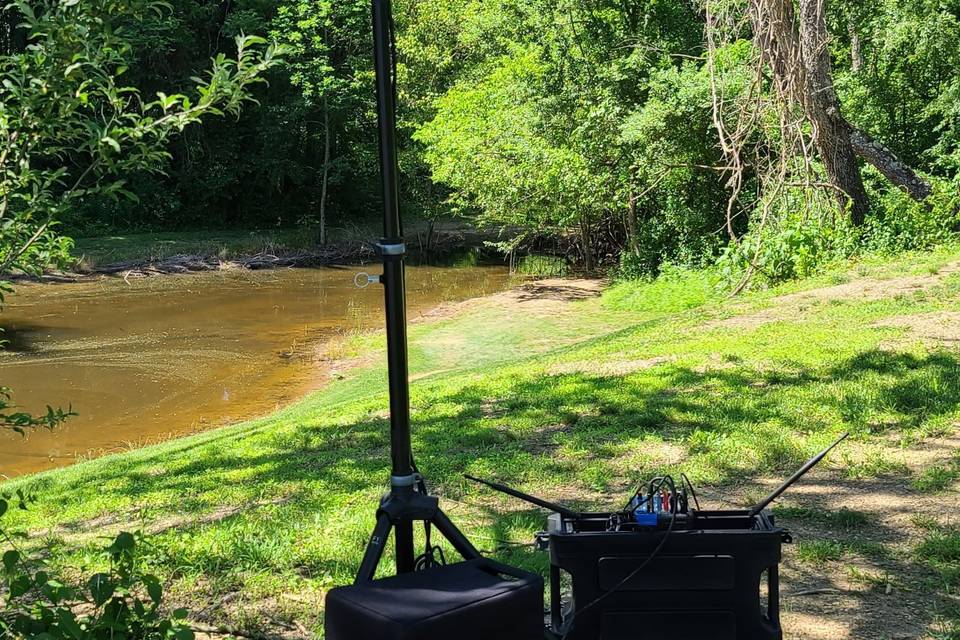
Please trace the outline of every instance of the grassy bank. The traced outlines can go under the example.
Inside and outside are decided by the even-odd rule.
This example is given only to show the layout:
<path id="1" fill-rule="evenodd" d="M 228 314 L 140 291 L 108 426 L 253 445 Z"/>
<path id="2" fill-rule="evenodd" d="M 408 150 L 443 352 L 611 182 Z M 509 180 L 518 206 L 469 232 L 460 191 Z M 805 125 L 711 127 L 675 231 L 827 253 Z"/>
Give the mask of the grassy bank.
<path id="1" fill-rule="evenodd" d="M 852 431 L 852 443 L 777 509 L 801 542 L 788 550 L 785 592 L 819 591 L 829 595 L 785 597 L 787 637 L 957 637 L 956 589 L 960 586 L 960 532 L 939 507 L 957 503 L 956 421 L 960 415 L 960 361 L 951 341 L 960 338 L 960 247 L 837 268 L 814 279 L 733 300 L 717 293 L 709 273 L 679 273 L 653 283 L 616 285 L 597 297 L 585 283 L 551 282 L 445 310 L 412 329 L 414 444 L 419 462 L 452 515 L 483 548 L 509 562 L 543 571 L 547 559 L 525 546 L 544 525 L 543 514 L 465 483 L 461 473 L 493 477 L 539 495 L 589 509 L 618 505 L 634 482 L 663 471 L 685 471 L 701 489 L 701 500 L 716 506 L 748 503 L 843 431 Z M 331 586 L 351 579 L 373 523 L 373 511 L 389 472 L 381 337 L 368 336 L 340 346 L 343 355 L 362 355 L 365 362 L 328 388 L 272 416 L 230 428 L 9 483 L 6 488 L 26 487 L 42 497 L 35 509 L 14 515 L 18 526 L 32 531 L 53 562 L 69 572 L 96 565 L 102 535 L 139 527 L 152 534 L 146 562 L 168 581 L 175 602 L 190 606 L 197 620 L 292 637 L 321 631 L 323 594 Z M 840 628 L 836 636 L 817 635 L 816 625 Z"/>

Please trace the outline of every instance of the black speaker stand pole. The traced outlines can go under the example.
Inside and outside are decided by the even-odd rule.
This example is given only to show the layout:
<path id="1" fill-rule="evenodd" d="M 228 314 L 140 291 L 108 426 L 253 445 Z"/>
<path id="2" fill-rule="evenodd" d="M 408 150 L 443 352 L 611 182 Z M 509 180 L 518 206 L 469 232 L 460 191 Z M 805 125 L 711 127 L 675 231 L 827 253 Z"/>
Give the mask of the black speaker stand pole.
<path id="1" fill-rule="evenodd" d="M 395 44 L 391 0 L 372 0 L 374 43 L 380 145 L 379 149 L 384 211 L 384 234 L 377 246 L 383 262 L 383 274 L 380 280 L 384 288 L 388 351 L 392 471 L 390 492 L 383 498 L 377 513 L 377 524 L 366 550 L 355 584 L 361 584 L 374 578 L 391 530 L 395 533 L 396 551 L 396 572 L 400 574 L 414 571 L 416 562 L 413 531 L 415 522 L 432 524 L 465 559 L 480 558 L 479 552 L 439 508 L 438 499 L 418 489 L 425 486 L 416 471 L 413 461 L 411 440 L 405 281 L 405 248 L 402 231 L 399 202 L 396 115 Z"/>

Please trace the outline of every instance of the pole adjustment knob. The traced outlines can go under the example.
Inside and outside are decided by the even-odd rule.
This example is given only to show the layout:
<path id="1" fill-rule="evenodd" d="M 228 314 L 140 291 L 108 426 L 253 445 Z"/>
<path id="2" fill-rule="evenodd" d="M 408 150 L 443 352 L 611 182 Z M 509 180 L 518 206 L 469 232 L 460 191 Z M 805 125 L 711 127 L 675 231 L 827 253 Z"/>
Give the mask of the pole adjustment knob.
<path id="1" fill-rule="evenodd" d="M 359 289 L 364 289 L 373 284 L 379 284 L 381 281 L 381 276 L 377 275 L 372 275 L 362 272 L 355 275 L 355 286 Z"/>

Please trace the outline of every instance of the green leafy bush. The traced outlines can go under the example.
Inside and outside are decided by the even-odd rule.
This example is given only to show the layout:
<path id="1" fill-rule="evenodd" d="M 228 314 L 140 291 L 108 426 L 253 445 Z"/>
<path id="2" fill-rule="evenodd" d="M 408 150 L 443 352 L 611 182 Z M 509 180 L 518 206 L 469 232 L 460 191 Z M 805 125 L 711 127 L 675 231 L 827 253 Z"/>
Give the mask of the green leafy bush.
<path id="1" fill-rule="evenodd" d="M 654 252 L 634 251 L 626 250 L 621 254 L 618 268 L 615 274 L 616 278 L 620 280 L 639 280 L 655 275 L 660 265 L 661 258 L 658 253 Z"/>
<path id="2" fill-rule="evenodd" d="M 949 240 L 960 227 L 960 200 L 955 185 L 938 181 L 934 182 L 935 192 L 925 203 L 916 203 L 900 190 L 892 189 L 874 195 L 873 215 L 867 219 L 861 242 L 866 250 L 887 253 L 927 249 Z"/>
<path id="3" fill-rule="evenodd" d="M 935 183 L 935 193 L 926 201 L 920 204 L 895 188 L 885 187 L 872 192 L 873 209 L 861 228 L 852 226 L 846 216 L 836 216 L 829 207 L 821 208 L 799 200 L 793 201 L 788 193 L 772 210 L 771 221 L 761 229 L 755 228 L 736 243 L 731 243 L 721 254 L 717 264 L 726 282 L 731 286 L 741 281 L 750 272 L 753 284 L 762 286 L 810 276 L 829 263 L 864 253 L 895 253 L 912 250 L 928 249 L 951 240 L 960 228 L 960 198 L 954 185 L 941 181 Z"/>
<path id="4" fill-rule="evenodd" d="M 145 541 L 142 533 L 120 533 L 103 552 L 108 564 L 107 570 L 90 576 L 82 586 L 72 586 L 53 575 L 41 554 L 32 554 L 25 549 L 26 534 L 8 531 L 1 522 L 11 506 L 25 511 L 35 498 L 21 491 L 0 496 L 0 539 L 5 542 L 0 573 L 0 592 L 4 598 L 3 607 L 0 611 L 0 637 L 13 639 L 34 638 L 46 640 L 193 640 L 194 634 L 186 622 L 187 611 L 179 608 L 169 616 L 163 613 L 164 588 L 156 576 L 140 572 L 138 558 Z"/>
<path id="5" fill-rule="evenodd" d="M 569 271 L 569 266 L 563 258 L 553 256 L 533 254 L 521 258 L 517 266 L 517 273 L 524 275 L 529 275 L 539 277 L 562 277 L 567 275 Z"/>
<path id="6" fill-rule="evenodd" d="M 731 243 L 722 253 L 718 261 L 718 266 L 725 281 L 732 285 L 742 280 L 747 273 L 752 273 L 752 279 L 754 283 L 767 285 L 809 276 L 825 263 L 851 255 L 857 246 L 855 232 L 845 221 L 837 220 L 834 224 L 796 214 L 785 219 L 779 226 L 748 234 L 737 243 Z"/>

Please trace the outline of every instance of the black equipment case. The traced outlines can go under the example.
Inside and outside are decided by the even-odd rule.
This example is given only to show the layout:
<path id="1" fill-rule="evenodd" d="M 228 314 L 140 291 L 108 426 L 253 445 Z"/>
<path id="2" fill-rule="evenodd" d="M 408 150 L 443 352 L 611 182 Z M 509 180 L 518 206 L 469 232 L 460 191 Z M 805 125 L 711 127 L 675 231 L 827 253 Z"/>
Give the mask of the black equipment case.
<path id="1" fill-rule="evenodd" d="M 559 514 L 551 515 L 549 536 L 551 597 L 551 634 L 566 640 L 781 640 L 778 573 L 782 543 L 791 541 L 789 534 L 775 526 L 771 515 L 765 512 L 754 515 L 747 511 L 694 511 L 676 522 L 672 530 L 608 531 L 611 514 L 583 514 L 575 519 Z"/>
<path id="2" fill-rule="evenodd" d="M 333 590 L 327 595 L 325 617 L 327 640 L 544 640 L 543 598 L 544 584 L 540 577 L 490 560 L 481 558 Z"/>

